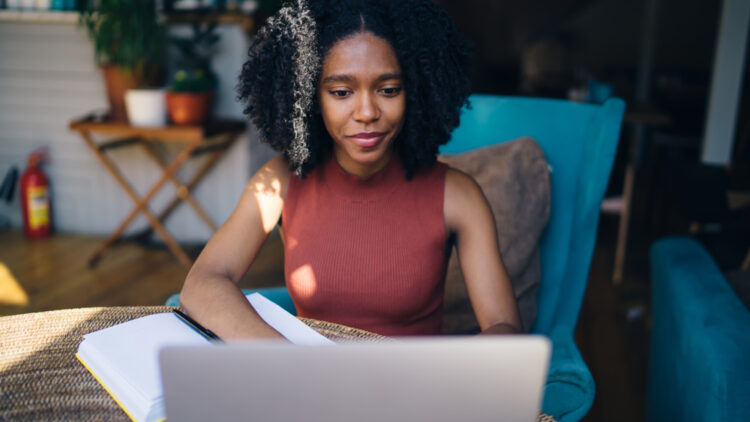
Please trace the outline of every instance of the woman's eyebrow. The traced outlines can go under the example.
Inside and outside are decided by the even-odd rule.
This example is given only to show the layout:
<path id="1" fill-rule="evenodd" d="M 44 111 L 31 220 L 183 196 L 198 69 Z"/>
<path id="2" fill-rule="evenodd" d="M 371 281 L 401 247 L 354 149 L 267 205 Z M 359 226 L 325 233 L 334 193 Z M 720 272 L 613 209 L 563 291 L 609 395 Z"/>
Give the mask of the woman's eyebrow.
<path id="1" fill-rule="evenodd" d="M 352 76 L 343 74 L 335 74 L 326 77 L 320 82 L 323 84 L 331 82 L 351 82 L 355 79 Z"/>
<path id="2" fill-rule="evenodd" d="M 402 79 L 402 75 L 399 73 L 387 73 L 380 75 L 376 80 L 376 81 L 380 81 L 396 79 L 398 80 Z"/>
<path id="3" fill-rule="evenodd" d="M 325 84 L 331 82 L 352 82 L 356 79 L 353 76 L 345 74 L 336 74 L 325 77 L 320 84 Z M 397 79 L 398 80 L 402 79 L 402 75 L 399 73 L 386 73 L 382 74 L 376 78 L 376 82 L 387 80 Z"/>

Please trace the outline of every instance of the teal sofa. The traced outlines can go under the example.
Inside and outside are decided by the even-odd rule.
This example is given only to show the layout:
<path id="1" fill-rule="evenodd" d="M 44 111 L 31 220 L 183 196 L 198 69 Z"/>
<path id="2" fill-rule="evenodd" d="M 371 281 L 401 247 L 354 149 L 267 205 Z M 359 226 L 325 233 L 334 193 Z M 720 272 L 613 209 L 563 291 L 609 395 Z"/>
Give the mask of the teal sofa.
<path id="1" fill-rule="evenodd" d="M 723 422 L 745 420 L 750 416 L 750 311 L 742 302 L 707 251 L 694 239 L 682 237 L 660 239 L 651 247 L 652 325 L 649 364 L 647 402 L 647 421 Z"/>

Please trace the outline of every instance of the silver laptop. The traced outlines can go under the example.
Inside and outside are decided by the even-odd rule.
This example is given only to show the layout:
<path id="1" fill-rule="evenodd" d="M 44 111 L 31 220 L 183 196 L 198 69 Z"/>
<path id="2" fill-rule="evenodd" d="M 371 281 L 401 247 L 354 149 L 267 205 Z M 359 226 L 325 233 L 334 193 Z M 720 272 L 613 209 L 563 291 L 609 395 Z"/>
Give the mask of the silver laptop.
<path id="1" fill-rule="evenodd" d="M 166 347 L 160 354 L 163 387 L 168 421 L 190 421 L 329 422 L 348 421 L 372 422 L 395 421 L 535 421 L 540 407 L 550 356 L 550 342 L 541 336 L 509 336 L 505 337 L 439 338 L 412 339 L 381 343 L 363 343 L 328 346 L 298 346 L 287 344 L 260 342 L 247 342 L 201 347 Z"/>

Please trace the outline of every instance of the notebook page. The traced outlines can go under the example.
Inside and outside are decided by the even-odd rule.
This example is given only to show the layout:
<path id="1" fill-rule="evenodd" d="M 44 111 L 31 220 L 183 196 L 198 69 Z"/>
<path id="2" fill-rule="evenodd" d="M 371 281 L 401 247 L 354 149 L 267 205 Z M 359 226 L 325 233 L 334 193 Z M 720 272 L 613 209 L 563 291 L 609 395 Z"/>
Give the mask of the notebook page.
<path id="1" fill-rule="evenodd" d="M 308 326 L 279 306 L 258 293 L 254 293 L 246 296 L 248 300 L 259 315 L 263 320 L 288 340 L 294 344 L 311 346 L 320 345 L 333 345 L 335 343 Z"/>
<path id="2" fill-rule="evenodd" d="M 120 377 L 134 387 L 138 386 L 140 393 L 150 400 L 160 397 L 162 393 L 158 360 L 159 350 L 165 346 L 178 345 L 194 346 L 211 344 L 207 340 L 171 313 L 162 313 L 139 318 L 111 327 L 84 335 L 86 347 L 92 347 L 109 361 L 118 365 L 109 369 L 117 372 Z"/>

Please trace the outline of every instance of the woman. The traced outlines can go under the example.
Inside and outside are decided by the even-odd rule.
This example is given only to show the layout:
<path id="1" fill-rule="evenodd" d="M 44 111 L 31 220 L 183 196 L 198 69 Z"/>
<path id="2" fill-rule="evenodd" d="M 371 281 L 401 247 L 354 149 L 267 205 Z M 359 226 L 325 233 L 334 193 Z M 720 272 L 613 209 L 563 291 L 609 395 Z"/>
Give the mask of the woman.
<path id="1" fill-rule="evenodd" d="M 469 49 L 445 10 L 428 0 L 345 0 L 298 1 L 269 20 L 252 46 L 240 77 L 239 95 L 266 142 L 283 154 L 264 165 L 249 182 L 234 212 L 209 242 L 187 276 L 180 298 L 183 309 L 222 338 L 272 338 L 281 336 L 259 318 L 236 285 L 246 271 L 271 230 L 280 220 L 284 239 L 286 283 L 300 316 L 341 323 L 387 335 L 439 334 L 446 263 L 455 243 L 472 304 L 483 334 L 517 333 L 521 325 L 513 291 L 500 257 L 492 213 L 479 187 L 469 176 L 435 161 L 439 145 L 447 142 L 469 94 Z"/>

